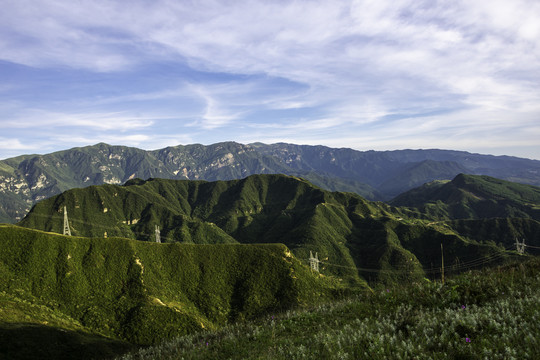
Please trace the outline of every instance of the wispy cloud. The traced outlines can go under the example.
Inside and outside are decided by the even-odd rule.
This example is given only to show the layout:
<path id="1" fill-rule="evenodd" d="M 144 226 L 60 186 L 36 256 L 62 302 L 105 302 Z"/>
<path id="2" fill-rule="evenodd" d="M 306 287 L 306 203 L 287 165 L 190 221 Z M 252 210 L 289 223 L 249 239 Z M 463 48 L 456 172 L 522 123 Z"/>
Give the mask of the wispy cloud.
<path id="1" fill-rule="evenodd" d="M 28 149 L 31 145 L 27 144 L 23 144 L 19 139 L 0 137 L 0 149 L 3 150 L 19 150 Z"/>
<path id="2" fill-rule="evenodd" d="M 18 129 L 25 128 L 30 128 L 34 130 L 45 129 L 78 128 L 123 131 L 150 127 L 155 123 L 153 119 L 144 118 L 133 116 L 123 113 L 65 113 L 49 111 L 37 109 L 30 109 L 22 111 L 11 119 L 2 120 L 2 128 L 14 128 Z"/>
<path id="3" fill-rule="evenodd" d="M 231 122 L 242 117 L 244 112 L 242 104 L 237 102 L 243 100 L 239 97 L 235 99 L 235 95 L 238 96 L 238 90 L 244 88 L 229 84 L 209 86 L 194 85 L 192 89 L 205 103 L 204 111 L 199 118 L 189 126 L 199 126 L 205 129 L 213 129 L 225 126 Z M 232 99 L 232 102 L 226 102 L 225 98 Z"/>
<path id="4" fill-rule="evenodd" d="M 479 145 L 468 134 L 482 134 L 483 148 L 514 147 L 522 135 L 537 133 L 540 125 L 535 121 L 540 115 L 540 22 L 540 3 L 534 0 L 447 1 L 413 0 L 380 1 L 358 0 L 273 2 L 252 0 L 237 2 L 210 0 L 191 2 L 134 0 L 127 6 L 121 1 L 82 1 L 53 0 L 40 3 L 22 1 L 6 3 L 0 16 L 0 60 L 65 75 L 61 81 L 69 81 L 69 87 L 55 86 L 55 100 L 39 100 L 44 96 L 8 97 L 9 89 L 22 86 L 45 87 L 46 79 L 36 85 L 23 70 L 0 88 L 0 96 L 16 103 L 16 107 L 36 110 L 17 111 L 20 116 L 12 117 L 13 111 L 0 106 L 0 125 L 4 128 L 20 128 L 41 122 L 54 127 L 69 125 L 90 129 L 125 132 L 139 128 L 158 137 L 164 124 L 174 133 L 183 133 L 201 143 L 208 139 L 235 140 L 251 138 L 256 134 L 268 139 L 286 138 L 361 148 L 385 146 L 391 148 L 416 143 L 423 147 Z M 78 76 L 82 77 L 81 88 L 81 94 L 70 92 L 76 85 Z M 530 153 L 540 158 L 540 152 L 528 144 Z"/>

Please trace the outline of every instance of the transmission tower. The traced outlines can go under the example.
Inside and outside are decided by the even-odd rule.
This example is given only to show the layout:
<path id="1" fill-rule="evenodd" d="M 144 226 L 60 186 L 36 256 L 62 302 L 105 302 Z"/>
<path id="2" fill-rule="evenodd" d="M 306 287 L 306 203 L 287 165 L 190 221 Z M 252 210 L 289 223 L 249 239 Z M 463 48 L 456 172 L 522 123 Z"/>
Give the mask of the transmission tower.
<path id="1" fill-rule="evenodd" d="M 516 237 L 516 244 L 515 242 L 517 252 L 522 255 L 523 255 L 525 250 L 525 245 L 526 247 L 524 240 L 520 243 Z"/>
<path id="2" fill-rule="evenodd" d="M 315 258 L 310 250 L 310 257 L 309 259 L 311 271 L 312 270 L 319 272 L 319 261 L 317 252 L 316 251 Z"/>
<path id="3" fill-rule="evenodd" d="M 155 240 L 157 243 L 161 243 L 160 234 L 160 230 L 158 225 L 156 225 L 155 228 Z"/>
<path id="4" fill-rule="evenodd" d="M 71 236 L 71 232 L 70 230 L 68 218 L 66 206 L 64 206 L 64 220 L 63 235 Z"/>
<path id="5" fill-rule="evenodd" d="M 444 276 L 444 260 L 443 249 L 443 245 L 441 241 L 441 275 L 442 283 L 443 285 L 445 281 Z"/>

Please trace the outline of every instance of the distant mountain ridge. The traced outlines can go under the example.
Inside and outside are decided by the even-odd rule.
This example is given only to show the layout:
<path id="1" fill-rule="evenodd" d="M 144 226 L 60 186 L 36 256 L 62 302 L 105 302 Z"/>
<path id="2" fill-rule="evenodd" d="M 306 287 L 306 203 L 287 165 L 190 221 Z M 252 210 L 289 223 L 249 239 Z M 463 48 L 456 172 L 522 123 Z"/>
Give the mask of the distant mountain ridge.
<path id="1" fill-rule="evenodd" d="M 242 178 L 254 174 L 284 174 L 302 177 L 317 185 L 329 190 L 355 192 L 370 200 L 388 200 L 405 191 L 434 180 L 449 180 L 460 173 L 487 175 L 511 181 L 536 185 L 540 185 L 540 161 L 504 156 L 481 155 L 458 151 L 439 150 L 361 151 L 348 149 L 278 143 L 269 145 L 258 143 L 246 145 L 233 142 L 225 142 L 206 146 L 198 144 L 172 147 L 151 151 L 122 146 L 112 146 L 102 143 L 90 146 L 66 150 L 44 155 L 25 155 L 0 161 L 0 222 L 15 222 L 21 219 L 35 202 L 72 188 L 106 184 L 121 184 L 133 178 L 157 178 L 203 180 L 229 180 Z"/>

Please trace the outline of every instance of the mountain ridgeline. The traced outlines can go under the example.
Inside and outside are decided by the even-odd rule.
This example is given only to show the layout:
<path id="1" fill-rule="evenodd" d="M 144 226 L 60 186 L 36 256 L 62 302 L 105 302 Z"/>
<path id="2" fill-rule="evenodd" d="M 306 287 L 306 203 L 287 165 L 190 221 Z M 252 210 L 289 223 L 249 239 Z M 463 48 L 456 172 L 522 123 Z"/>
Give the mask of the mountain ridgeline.
<path id="1" fill-rule="evenodd" d="M 503 156 L 480 155 L 457 151 L 433 150 L 369 151 L 365 152 L 348 149 L 338 149 L 321 146 L 309 146 L 279 143 L 269 145 L 258 143 L 247 145 L 230 142 L 225 142 L 206 146 L 200 144 L 170 147 L 153 151 L 147 151 L 129 147 L 100 144 L 42 155 L 26 155 L 0 161 L 0 221 L 12 223 L 21 220 L 35 202 L 73 188 L 106 184 L 122 184 L 133 178 L 158 178 L 214 181 L 239 179 L 254 174 L 283 174 L 301 177 L 327 190 L 354 192 L 370 200 L 388 200 L 403 192 L 434 180 L 449 180 L 461 173 L 485 175 L 520 183 L 540 185 L 540 161 Z"/>
<path id="2" fill-rule="evenodd" d="M 323 273 L 336 276 L 351 284 L 362 284 L 374 281 L 390 282 L 419 278 L 437 273 L 440 265 L 440 245 L 444 243 L 447 269 L 459 271 L 480 265 L 483 261 L 500 260 L 512 255 L 504 250 L 512 248 L 515 237 L 533 238 L 535 242 L 528 244 L 539 246 L 540 222 L 533 219 L 498 219 L 508 225 L 505 233 L 492 233 L 489 238 L 475 232 L 470 224 L 444 221 L 414 208 L 395 207 L 378 202 L 371 202 L 353 193 L 331 192 L 315 186 L 303 179 L 282 175 L 253 175 L 241 180 L 208 182 L 204 181 L 154 179 L 146 180 L 134 179 L 123 185 L 103 185 L 71 190 L 37 203 L 19 225 L 51 232 L 63 232 L 63 206 L 68 209 L 71 233 L 78 236 L 93 237 L 116 236 L 149 241 L 155 241 L 155 228 L 159 225 L 161 241 L 200 244 L 236 244 L 281 243 L 286 245 L 294 255 L 306 264 L 310 253 L 318 253 Z M 489 221 L 473 219 L 469 221 Z"/>
<path id="3" fill-rule="evenodd" d="M 460 174 L 451 181 L 437 181 L 428 183 L 422 186 L 404 193 L 392 200 L 390 204 L 397 206 L 404 206 L 418 208 L 423 212 L 437 218 L 449 220 L 454 219 L 512 218 L 521 218 L 534 219 L 540 221 L 540 188 L 506 181 L 487 176 L 476 176 Z"/>
<path id="4" fill-rule="evenodd" d="M 165 339 L 206 329 L 214 329 L 231 322 L 255 318 L 268 313 L 333 299 L 342 287 L 334 281 L 312 274 L 281 244 L 252 245 L 226 244 L 219 245 L 159 244 L 119 238 L 92 238 L 68 237 L 10 225 L 1 225 L 0 281 L 0 334 L 16 333 L 23 323 L 29 333 L 32 328 L 46 334 L 58 329 L 76 336 L 98 335 L 102 337 L 75 341 L 85 348 L 76 358 L 92 358 L 92 343 L 101 344 L 111 339 L 126 341 L 132 344 L 146 344 L 159 343 Z M 69 358 L 49 355 L 50 351 L 64 344 L 57 339 L 58 344 L 42 344 L 47 349 L 39 358 Z M 0 337 L 0 358 L 11 345 L 7 337 Z M 35 352 L 43 338 L 37 336 L 29 346 Z M 6 324 L 15 324 L 6 329 Z"/>
<path id="5" fill-rule="evenodd" d="M 38 202 L 18 225 L 0 225 L 0 303 L 0 347 L 17 358 L 28 349 L 34 353 L 47 348 L 44 358 L 55 359 L 66 354 L 84 354 L 83 359 L 107 358 L 141 345 L 155 344 L 185 334 L 205 334 L 228 324 L 269 317 L 284 310 L 331 302 L 384 285 L 388 289 L 412 282 L 416 293 L 419 283 L 432 285 L 438 299 L 454 292 L 457 287 L 443 287 L 425 280 L 517 259 L 527 259 L 516 251 L 515 240 L 526 241 L 526 255 L 540 255 L 539 188 L 487 177 L 460 174 L 451 181 L 434 182 L 399 196 L 390 204 L 369 201 L 354 193 L 330 192 L 297 177 L 282 175 L 254 175 L 238 180 L 206 182 L 202 180 L 132 179 L 123 185 L 106 184 L 72 189 Z M 310 254 L 318 255 L 320 272 L 310 269 Z M 68 214 L 68 223 L 72 236 L 63 236 L 65 207 Z M 464 294 L 485 297 L 472 286 L 461 289 Z"/>

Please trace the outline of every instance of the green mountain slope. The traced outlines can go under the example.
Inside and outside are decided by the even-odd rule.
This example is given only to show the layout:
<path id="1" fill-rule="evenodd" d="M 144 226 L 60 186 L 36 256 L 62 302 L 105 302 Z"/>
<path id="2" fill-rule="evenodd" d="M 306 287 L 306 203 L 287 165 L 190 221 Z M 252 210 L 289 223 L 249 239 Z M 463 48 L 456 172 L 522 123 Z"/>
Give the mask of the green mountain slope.
<path id="1" fill-rule="evenodd" d="M 118 238 L 91 238 L 69 237 L 3 224 L 0 228 L 0 299 L 2 303 L 0 310 L 0 322 L 2 331 L 35 325 L 61 329 L 139 344 L 150 344 L 180 335 L 219 327 L 229 322 L 254 318 L 269 312 L 315 303 L 323 299 L 330 299 L 341 290 L 331 280 L 314 275 L 282 245 L 250 245 L 230 244 L 218 245 L 158 244 Z"/>
<path id="2" fill-rule="evenodd" d="M 540 258 L 534 258 L 519 263 L 472 272 L 448 279 L 443 283 L 426 281 L 383 288 L 363 296 L 329 304 L 305 311 L 288 312 L 256 322 L 233 324 L 214 332 L 185 336 L 122 356 L 122 360 L 236 359 L 345 359 L 368 360 L 409 359 L 531 359 L 540 359 L 540 325 L 537 320 L 540 315 Z"/>
<path id="3" fill-rule="evenodd" d="M 471 219 L 494 218 L 527 218 L 540 220 L 540 188 L 535 186 L 514 183 L 486 176 L 477 176 L 460 174 L 449 182 L 438 182 L 430 183 L 402 194 L 391 201 L 391 205 L 414 207 L 418 208 L 423 212 L 442 219 Z"/>
<path id="4" fill-rule="evenodd" d="M 413 165 L 406 169 L 400 172 L 398 176 L 390 178 L 382 183 L 379 187 L 380 190 L 386 194 L 394 196 L 408 190 L 423 185 L 428 178 L 429 181 L 451 179 L 457 174 L 468 171 L 465 168 L 456 162 L 450 161 L 443 161 L 425 160 L 418 163 L 413 163 Z"/>
<path id="5" fill-rule="evenodd" d="M 21 226 L 62 233 L 64 205 L 68 209 L 71 232 L 79 236 L 120 236 L 141 240 L 154 241 L 155 227 L 160 226 L 162 241 L 203 244 L 232 243 L 281 243 L 289 247 L 296 257 L 306 262 L 310 252 L 318 253 L 324 273 L 337 276 L 349 282 L 362 284 L 364 280 L 392 282 L 423 277 L 427 269 L 440 262 L 440 244 L 445 243 L 450 259 L 460 258 L 463 263 L 482 257 L 505 257 L 504 252 L 494 245 L 475 241 L 474 236 L 465 237 L 450 227 L 417 218 L 424 216 L 418 212 L 367 201 L 356 194 L 325 191 L 302 179 L 281 175 L 253 175 L 242 180 L 220 181 L 215 182 L 155 179 L 130 181 L 125 186 L 105 185 L 71 190 L 38 203 L 20 223 Z"/>
<path id="6" fill-rule="evenodd" d="M 439 179 L 450 180 L 459 173 L 482 174 L 517 182 L 540 185 L 540 161 L 508 157 L 500 157 L 445 150 L 362 151 L 280 143 L 268 145 L 259 143 L 247 145 L 230 142 L 225 142 L 205 146 L 198 144 L 171 147 L 150 151 L 121 146 L 111 146 L 103 143 L 42 155 L 26 155 L 0 161 L 0 221 L 9 222 L 19 221 L 37 201 L 60 193 L 71 188 L 95 185 L 124 183 L 130 179 L 155 177 L 173 179 L 205 180 L 209 181 L 238 179 L 254 174 L 285 174 L 305 178 L 318 186 L 329 190 L 355 192 L 370 200 L 387 200 L 402 192 L 427 182 Z"/>
<path id="7" fill-rule="evenodd" d="M 315 183 L 333 190 L 355 191 L 371 198 L 379 195 L 374 189 L 353 179 L 342 179 L 331 174 L 317 173 L 295 170 L 273 157 L 259 153 L 251 146 L 228 142 L 204 146 L 199 144 L 171 147 L 154 151 L 145 151 L 140 149 L 121 146 L 112 146 L 101 143 L 96 145 L 62 151 L 45 155 L 27 155 L 0 161 L 0 221 L 11 222 L 21 219 L 35 202 L 73 188 L 94 185 L 123 183 L 133 178 L 151 178 L 225 180 L 242 178 L 251 174 L 280 173 L 305 176 Z"/>
<path id="8" fill-rule="evenodd" d="M 507 247 L 512 245 L 517 240 L 526 244 L 525 250 L 526 254 L 535 255 L 540 255 L 540 221 L 528 218 L 493 218 L 489 219 L 466 219 L 449 221 L 445 222 L 456 231 L 466 237 L 475 238 L 479 242 L 496 244 L 501 247 Z"/>

